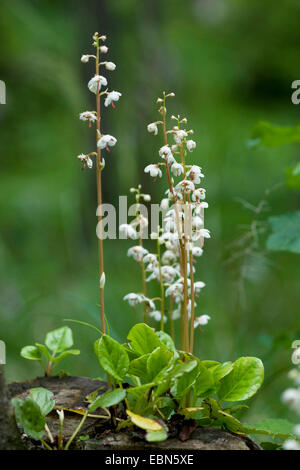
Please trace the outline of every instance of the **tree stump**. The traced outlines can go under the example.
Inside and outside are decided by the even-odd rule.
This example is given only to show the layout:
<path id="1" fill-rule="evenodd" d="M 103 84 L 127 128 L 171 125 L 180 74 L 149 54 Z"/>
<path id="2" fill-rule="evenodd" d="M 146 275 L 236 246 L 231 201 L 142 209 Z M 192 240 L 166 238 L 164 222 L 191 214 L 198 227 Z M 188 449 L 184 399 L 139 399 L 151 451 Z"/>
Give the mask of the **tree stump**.
<path id="1" fill-rule="evenodd" d="M 88 418 L 79 435 L 88 435 L 90 438 L 76 444 L 77 448 L 83 450 L 109 450 L 113 451 L 126 450 L 239 450 L 261 450 L 260 446 L 248 437 L 231 433 L 220 429 L 204 427 L 197 427 L 187 440 L 183 442 L 178 437 L 173 435 L 163 442 L 155 443 L 150 443 L 144 440 L 144 432 L 138 430 L 134 431 L 123 430 L 117 433 L 111 430 L 110 422 L 105 419 Z M 57 377 L 45 377 L 23 382 L 15 382 L 7 385 L 9 397 L 17 396 L 24 399 L 30 389 L 36 387 L 43 387 L 53 392 L 57 405 L 74 409 L 87 407 L 85 397 L 93 391 L 98 390 L 103 392 L 107 390 L 107 384 L 101 381 L 83 377 L 66 376 L 61 378 Z M 65 418 L 64 437 L 68 440 L 79 423 L 82 416 L 65 410 Z M 53 435 L 57 435 L 59 423 L 57 414 L 54 409 L 47 417 L 47 423 Z M 106 414 L 99 409 L 94 413 L 101 416 Z M 38 443 L 35 448 L 40 448 Z"/>

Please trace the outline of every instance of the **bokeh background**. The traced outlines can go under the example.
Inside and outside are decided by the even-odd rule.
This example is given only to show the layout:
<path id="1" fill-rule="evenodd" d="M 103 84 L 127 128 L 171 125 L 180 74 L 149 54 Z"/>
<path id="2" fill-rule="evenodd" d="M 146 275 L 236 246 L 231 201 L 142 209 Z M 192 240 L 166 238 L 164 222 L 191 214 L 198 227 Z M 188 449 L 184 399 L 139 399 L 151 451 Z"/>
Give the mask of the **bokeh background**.
<path id="1" fill-rule="evenodd" d="M 70 1 L 2 0 L 0 19 L 0 77 L 7 85 L 7 104 L 0 106 L 1 140 L 0 328 L 0 336 L 7 344 L 6 380 L 32 378 L 40 373 L 39 364 L 20 358 L 21 346 L 43 340 L 46 332 L 64 324 L 63 318 L 73 318 L 99 324 L 96 226 L 95 175 L 93 171 L 81 171 L 76 155 L 94 150 L 94 132 L 78 119 L 79 112 L 94 108 L 93 97 L 85 85 L 94 72 L 91 64 L 81 64 L 81 53 L 92 53 L 91 34 L 95 31 L 108 35 L 109 59 L 117 63 L 117 71 L 107 73 L 110 88 L 123 92 L 117 110 L 107 109 L 103 118 L 103 128 L 119 140 L 107 160 L 104 176 L 104 201 L 117 204 L 119 195 L 127 194 L 130 187 L 140 182 L 156 203 L 165 187 L 163 182 L 154 183 L 142 172 L 145 166 L 156 161 L 160 140 L 147 134 L 146 124 L 157 119 L 155 99 L 165 90 L 176 92 L 176 98 L 169 103 L 169 113 L 187 116 L 198 144 L 193 156 L 195 162 L 204 168 L 208 205 L 206 224 L 213 234 L 198 265 L 197 279 L 208 284 L 198 302 L 198 314 L 209 314 L 212 318 L 202 334 L 197 332 L 196 351 L 202 358 L 226 361 L 245 355 L 257 355 L 265 362 L 266 382 L 244 419 L 250 423 L 266 417 L 290 417 L 286 407 L 281 404 L 280 394 L 288 385 L 287 372 L 291 367 L 291 341 L 300 337 L 299 255 L 265 251 L 265 232 L 255 240 L 249 227 L 263 227 L 267 217 L 299 208 L 299 192 L 287 189 L 284 183 L 284 169 L 299 159 L 299 144 L 272 149 L 256 150 L 246 146 L 254 124 L 261 118 L 281 125 L 294 125 L 299 119 L 299 108 L 291 103 L 291 81 L 300 78 L 299 0 L 288 0 L 274 4 L 274 0 L 142 0 Z M 139 266 L 125 255 L 132 242 L 123 241 L 105 241 L 106 306 L 112 334 L 123 341 L 130 326 L 142 318 L 142 311 L 133 310 L 122 300 L 125 293 L 140 290 Z M 92 348 L 96 336 L 92 330 L 73 324 L 76 347 L 82 351 L 79 357 L 66 360 L 61 366 L 73 374 L 97 377 L 100 373 Z M 268 203 L 268 211 L 254 210 L 263 199 Z"/>

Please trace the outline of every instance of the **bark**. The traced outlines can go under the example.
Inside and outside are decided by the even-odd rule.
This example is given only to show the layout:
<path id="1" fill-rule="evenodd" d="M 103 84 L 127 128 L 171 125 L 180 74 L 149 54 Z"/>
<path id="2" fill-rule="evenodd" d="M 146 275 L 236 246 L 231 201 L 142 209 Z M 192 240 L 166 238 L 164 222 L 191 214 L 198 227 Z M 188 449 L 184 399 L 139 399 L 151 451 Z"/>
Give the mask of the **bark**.
<path id="1" fill-rule="evenodd" d="M 3 372 L 3 367 L 4 366 L 0 365 L 0 450 L 21 450 L 25 448 L 24 442 L 22 441 L 21 436 L 16 424 L 12 407 L 7 393 L 7 389 L 4 381 Z"/>
<path id="2" fill-rule="evenodd" d="M 159 443 L 149 443 L 145 441 L 145 433 L 139 429 L 122 431 L 117 433 L 111 431 L 111 423 L 105 419 L 88 418 L 81 431 L 80 435 L 89 435 L 90 439 L 77 444 L 77 448 L 84 450 L 110 450 L 114 451 L 121 450 L 158 450 L 162 449 L 175 450 L 260 450 L 259 446 L 250 438 L 214 428 L 198 427 L 193 431 L 188 439 L 183 442 L 178 437 L 182 437 L 178 428 L 166 441 Z M 16 395 L 24 399 L 29 389 L 35 387 L 44 387 L 52 391 L 55 396 L 56 404 L 69 408 L 85 408 L 87 404 L 84 397 L 97 389 L 99 394 L 107 391 L 107 383 L 85 377 L 76 377 L 68 376 L 63 378 L 55 377 L 44 377 L 29 381 L 8 384 L 9 393 L 11 397 Z M 70 412 L 65 412 L 65 420 L 64 436 L 67 440 L 79 424 L 81 416 Z M 58 417 L 54 410 L 47 418 L 47 424 L 55 437 L 58 432 Z M 104 410 L 98 409 L 94 414 L 105 415 Z M 40 448 L 37 442 L 33 448 Z"/>

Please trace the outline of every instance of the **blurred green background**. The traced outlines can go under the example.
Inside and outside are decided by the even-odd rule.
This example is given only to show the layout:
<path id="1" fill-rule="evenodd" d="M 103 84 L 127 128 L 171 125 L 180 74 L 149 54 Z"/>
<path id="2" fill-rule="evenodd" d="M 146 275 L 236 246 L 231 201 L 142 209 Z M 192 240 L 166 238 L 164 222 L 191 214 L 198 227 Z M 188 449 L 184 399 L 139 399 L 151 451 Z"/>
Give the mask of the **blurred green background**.
<path id="1" fill-rule="evenodd" d="M 266 253 L 264 234 L 255 247 L 250 240 L 239 246 L 236 241 L 249 232 L 249 225 L 255 220 L 298 209 L 300 192 L 288 190 L 284 184 L 284 169 L 299 159 L 299 145 L 255 151 L 246 146 L 254 123 L 261 118 L 282 125 L 294 125 L 299 119 L 300 108 L 291 104 L 291 81 L 300 78 L 300 5 L 298 1 L 246 0 L 142 0 L 70 1 L 2 0 L 0 19 L 0 77 L 7 86 L 7 104 L 0 106 L 1 136 L 1 235 L 0 338 L 7 343 L 6 380 L 19 380 L 40 375 L 39 365 L 19 357 L 20 347 L 37 341 L 42 342 L 47 331 L 63 325 L 63 318 L 73 318 L 99 324 L 96 225 L 95 172 L 81 172 L 76 155 L 94 150 L 94 132 L 78 119 L 78 113 L 95 107 L 86 83 L 94 72 L 91 64 L 80 64 L 81 53 L 92 53 L 91 34 L 95 31 L 108 35 L 109 59 L 117 64 L 116 72 L 107 72 L 110 88 L 123 92 L 116 110 L 108 109 L 103 118 L 103 130 L 117 137 L 118 143 L 106 160 L 104 179 L 104 201 L 117 204 L 119 195 L 127 194 L 128 188 L 140 182 L 156 203 L 166 186 L 162 181 L 154 183 L 142 171 L 147 164 L 156 162 L 160 140 L 147 134 L 146 124 L 157 119 L 155 99 L 165 90 L 175 92 L 177 97 L 169 102 L 169 113 L 187 116 L 198 144 L 193 156 L 195 162 L 204 168 L 208 205 L 205 224 L 213 233 L 198 264 L 197 279 L 208 284 L 198 302 L 198 314 L 209 314 L 212 318 L 202 334 L 197 332 L 196 351 L 202 358 L 226 361 L 244 355 L 261 356 L 266 368 L 266 381 L 244 420 L 251 422 L 267 417 L 289 417 L 288 409 L 280 403 L 280 394 L 288 385 L 287 372 L 291 367 L 291 340 L 300 337 L 299 256 L 291 253 Z M 105 241 L 106 308 L 113 336 L 124 341 L 128 329 L 142 318 L 142 311 L 132 310 L 122 299 L 126 293 L 140 290 L 139 266 L 125 255 L 131 241 Z M 67 360 L 61 366 L 73 374 L 97 377 L 100 373 L 92 348 L 96 336 L 92 330 L 74 325 L 75 346 L 82 350 L 80 357 Z M 239 198 L 255 206 L 267 197 L 269 210 L 260 214 L 246 208 Z"/>

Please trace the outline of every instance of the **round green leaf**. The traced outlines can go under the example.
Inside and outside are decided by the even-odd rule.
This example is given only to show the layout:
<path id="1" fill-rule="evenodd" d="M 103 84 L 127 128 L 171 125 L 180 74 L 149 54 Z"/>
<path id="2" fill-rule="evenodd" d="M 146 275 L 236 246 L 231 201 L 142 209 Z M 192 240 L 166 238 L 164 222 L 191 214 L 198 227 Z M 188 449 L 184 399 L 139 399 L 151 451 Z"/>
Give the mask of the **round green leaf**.
<path id="1" fill-rule="evenodd" d="M 31 360 L 40 360 L 42 359 L 42 355 L 38 347 L 29 345 L 24 347 L 23 347 L 20 353 L 20 355 L 24 358 Z"/>
<path id="2" fill-rule="evenodd" d="M 72 330 L 66 326 L 62 327 L 47 333 L 45 340 L 46 345 L 52 352 L 59 353 L 68 349 L 73 346 L 73 337 Z"/>
<path id="3" fill-rule="evenodd" d="M 39 406 L 43 415 L 45 416 L 51 412 L 55 405 L 55 401 L 52 396 L 54 396 L 52 392 L 42 387 L 37 387 L 39 388 L 34 388 L 30 390 L 30 396 L 33 401 Z"/>
<path id="4" fill-rule="evenodd" d="M 109 391 L 96 398 L 94 401 L 89 407 L 90 412 L 94 412 L 96 409 L 100 407 L 105 408 L 115 405 L 123 401 L 126 395 L 126 391 L 120 388 L 119 388 L 112 391 Z"/>
<path id="5" fill-rule="evenodd" d="M 128 340 L 131 341 L 131 345 L 135 351 L 142 355 L 150 353 L 158 347 L 164 346 L 156 334 L 154 330 L 144 323 L 140 323 L 135 325 L 130 331 L 128 335 Z"/>
<path id="6" fill-rule="evenodd" d="M 222 379 L 218 393 L 220 400 L 231 401 L 238 401 L 245 400 L 254 395 L 263 383 L 264 375 L 264 368 L 261 360 L 254 357 L 242 357 L 234 362 L 232 371 Z"/>
<path id="7" fill-rule="evenodd" d="M 14 407 L 17 421 L 22 427 L 25 433 L 29 435 L 33 438 L 37 440 L 43 438 L 44 432 L 45 423 L 45 419 L 38 404 L 34 402 L 31 398 L 26 398 L 25 402 L 18 398 L 13 398 L 12 403 Z"/>

